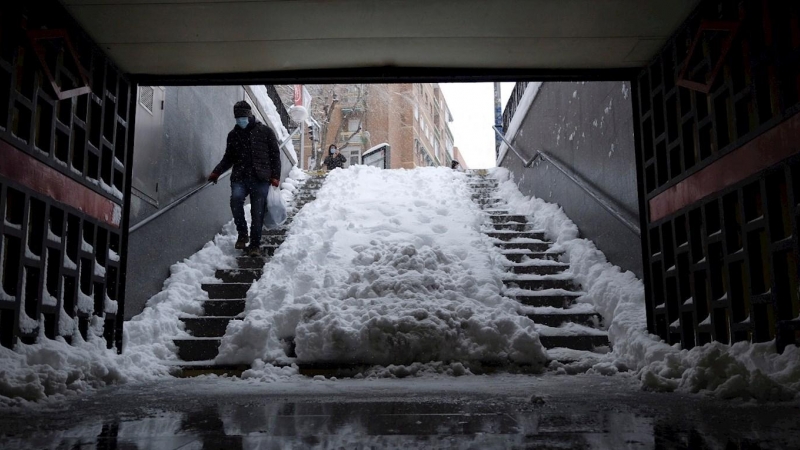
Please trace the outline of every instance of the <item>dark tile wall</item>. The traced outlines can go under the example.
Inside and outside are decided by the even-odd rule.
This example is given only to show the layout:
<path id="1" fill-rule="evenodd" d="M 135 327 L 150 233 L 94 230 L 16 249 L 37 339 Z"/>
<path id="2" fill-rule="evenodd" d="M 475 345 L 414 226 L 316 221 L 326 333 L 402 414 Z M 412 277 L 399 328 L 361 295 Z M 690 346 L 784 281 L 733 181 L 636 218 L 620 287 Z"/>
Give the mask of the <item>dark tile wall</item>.
<path id="1" fill-rule="evenodd" d="M 800 110 L 800 2 L 712 0 L 705 1 L 665 46 L 660 55 L 637 76 L 634 87 L 638 170 L 645 228 L 642 237 L 644 252 L 649 330 L 670 343 L 680 342 L 685 349 L 714 340 L 722 342 L 778 340 L 778 348 L 798 340 L 800 305 L 798 298 L 797 244 L 798 194 L 798 161 L 792 157 L 770 168 L 729 184 L 726 188 L 652 222 L 649 202 L 661 194 L 669 196 L 676 185 L 690 177 L 703 177 L 702 169 L 714 164 L 725 164 L 725 156 L 782 124 Z M 691 88 L 681 79 L 707 87 Z M 796 142 L 779 142 L 775 145 L 797 146 Z M 785 154 L 796 153 L 799 149 L 784 149 Z"/>
<path id="2" fill-rule="evenodd" d="M 58 179 L 72 180 L 89 189 L 92 196 L 112 202 L 124 212 L 123 197 L 127 180 L 130 82 L 72 22 L 57 2 L 37 1 L 18 3 L 8 2 L 0 4 L 0 138 L 12 147 L 11 152 L 24 152 L 30 161 L 38 161 L 53 169 Z M 14 300 L 0 301 L 0 343 L 9 348 L 19 340 L 33 343 L 43 325 L 46 337 L 62 336 L 69 339 L 73 332 L 65 325 L 76 318 L 79 331 L 86 337 L 91 324 L 101 322 L 109 348 L 119 343 L 121 324 L 107 300 L 121 300 L 121 263 L 124 259 L 121 227 L 54 200 L 52 195 L 36 191 L 5 177 L 0 177 L 0 279 L 4 292 Z M 35 42 L 31 37 L 44 30 L 65 34 Z M 60 99 L 58 93 L 83 87 L 89 92 Z M 43 318 L 43 322 L 32 329 L 23 325 Z M 51 78 L 59 88 L 52 88 Z"/>

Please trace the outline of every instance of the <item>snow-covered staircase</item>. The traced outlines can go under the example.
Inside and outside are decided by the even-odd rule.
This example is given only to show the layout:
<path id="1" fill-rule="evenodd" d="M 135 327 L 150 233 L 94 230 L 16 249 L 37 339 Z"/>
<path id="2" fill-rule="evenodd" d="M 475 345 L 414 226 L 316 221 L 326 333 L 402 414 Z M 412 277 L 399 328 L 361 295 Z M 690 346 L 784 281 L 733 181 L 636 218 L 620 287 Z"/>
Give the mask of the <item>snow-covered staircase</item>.
<path id="1" fill-rule="evenodd" d="M 607 332 L 601 329 L 601 316 L 589 305 L 584 303 L 576 304 L 575 300 L 583 294 L 568 271 L 570 265 L 558 262 L 560 254 L 551 250 L 552 242 L 547 242 L 543 231 L 531 230 L 525 216 L 511 214 L 505 201 L 496 195 L 497 181 L 481 175 L 471 174 L 469 184 L 473 191 L 473 198 L 490 217 L 485 232 L 495 243 L 507 260 L 509 275 L 503 280 L 506 287 L 505 295 L 516 300 L 521 304 L 520 311 L 534 321 L 542 343 L 552 360 L 567 361 L 576 359 L 582 351 L 606 351 L 609 346 Z"/>
<path id="2" fill-rule="evenodd" d="M 322 185 L 324 177 L 310 177 L 295 193 L 294 208 L 283 227 L 273 230 L 265 230 L 262 239 L 262 257 L 254 257 L 240 256 L 236 258 L 238 268 L 227 270 L 218 270 L 215 275 L 223 283 L 203 284 L 202 289 L 208 293 L 208 300 L 203 300 L 204 315 L 199 317 L 183 317 L 179 319 L 184 323 L 185 329 L 192 337 L 173 340 L 178 350 L 179 364 L 178 374 L 185 376 L 204 374 L 237 374 L 250 366 L 217 365 L 214 360 L 218 354 L 221 341 L 231 320 L 241 320 L 241 316 L 245 309 L 246 295 L 253 282 L 261 278 L 263 265 L 282 243 L 294 215 L 304 206 L 316 198 L 316 193 Z"/>

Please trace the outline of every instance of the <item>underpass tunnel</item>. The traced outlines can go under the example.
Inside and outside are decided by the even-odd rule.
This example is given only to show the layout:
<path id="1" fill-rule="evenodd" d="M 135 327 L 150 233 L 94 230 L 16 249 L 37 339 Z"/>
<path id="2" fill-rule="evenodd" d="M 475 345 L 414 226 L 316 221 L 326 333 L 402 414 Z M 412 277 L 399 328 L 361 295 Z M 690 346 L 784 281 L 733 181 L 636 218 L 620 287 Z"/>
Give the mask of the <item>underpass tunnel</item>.
<path id="1" fill-rule="evenodd" d="M 538 2 L 504 2 L 489 9 L 469 1 L 454 15 L 455 3 L 426 6 L 314 4 L 303 26 L 286 25 L 298 2 L 120 4 L 99 2 L 37 0 L 3 5 L 0 65 L 0 148 L 2 291 L 0 336 L 4 347 L 35 342 L 41 331 L 49 338 L 66 334 L 75 323 L 83 335 L 99 329 L 110 346 L 121 347 L 123 320 L 136 314 L 165 279 L 169 265 L 192 254 L 230 220 L 225 182 L 181 198 L 199 186 L 218 160 L 234 101 L 248 99 L 266 122 L 269 111 L 258 109 L 260 94 L 277 86 L 359 83 L 426 85 L 450 81 L 516 81 L 518 92 L 507 105 L 503 131 L 510 144 L 497 163 L 514 173 L 521 191 L 562 205 L 581 229 L 616 264 L 644 279 L 648 330 L 665 341 L 688 348 L 710 342 L 775 342 L 779 350 L 798 341 L 800 308 L 797 261 L 797 116 L 800 89 L 798 7 L 790 3 L 717 1 L 573 3 L 559 7 Z M 357 32 L 324 24 L 355 15 L 366 26 Z M 441 165 L 434 148 L 418 148 L 400 165 L 428 156 Z M 399 158 L 393 142 L 375 137 L 370 143 L 393 146 L 388 158 Z M 572 18 L 581 22 L 567 33 L 559 26 Z M 153 218 L 158 211 L 178 200 L 182 203 Z M 297 163 L 284 153 L 287 169 Z"/>

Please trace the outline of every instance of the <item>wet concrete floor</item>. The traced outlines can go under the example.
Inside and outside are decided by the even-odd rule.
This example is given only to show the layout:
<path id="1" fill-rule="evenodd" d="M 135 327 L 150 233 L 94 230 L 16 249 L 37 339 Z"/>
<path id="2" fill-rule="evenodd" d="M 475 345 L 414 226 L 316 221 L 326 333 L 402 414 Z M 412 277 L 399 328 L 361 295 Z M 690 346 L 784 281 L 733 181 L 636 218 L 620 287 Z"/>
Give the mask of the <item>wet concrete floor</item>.
<path id="1" fill-rule="evenodd" d="M 0 449 L 290 449 L 492 449 L 496 448 L 601 449 L 722 449 L 800 448 L 800 402 L 759 404 L 754 402 L 722 401 L 701 395 L 642 392 L 635 379 L 625 376 L 604 377 L 597 375 L 563 376 L 494 375 L 488 376 L 362 380 L 297 380 L 270 383 L 212 377 L 193 379 L 167 379 L 157 382 L 112 387 L 53 404 L 0 410 Z"/>

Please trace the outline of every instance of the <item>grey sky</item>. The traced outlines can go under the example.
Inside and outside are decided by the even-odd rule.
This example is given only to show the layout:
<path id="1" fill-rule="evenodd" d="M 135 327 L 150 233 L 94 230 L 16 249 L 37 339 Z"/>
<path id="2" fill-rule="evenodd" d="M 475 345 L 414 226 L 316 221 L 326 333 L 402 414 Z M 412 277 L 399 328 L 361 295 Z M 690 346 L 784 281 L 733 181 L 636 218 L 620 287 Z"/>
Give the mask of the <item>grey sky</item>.
<path id="1" fill-rule="evenodd" d="M 450 126 L 455 142 L 470 168 L 487 168 L 495 166 L 495 135 L 492 129 L 494 122 L 494 96 L 493 83 L 440 83 L 447 103 L 454 119 Z M 501 83 L 501 100 L 503 109 L 513 89 L 515 82 Z"/>

